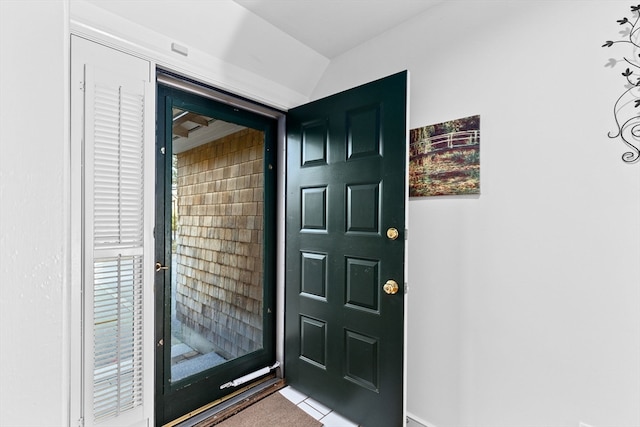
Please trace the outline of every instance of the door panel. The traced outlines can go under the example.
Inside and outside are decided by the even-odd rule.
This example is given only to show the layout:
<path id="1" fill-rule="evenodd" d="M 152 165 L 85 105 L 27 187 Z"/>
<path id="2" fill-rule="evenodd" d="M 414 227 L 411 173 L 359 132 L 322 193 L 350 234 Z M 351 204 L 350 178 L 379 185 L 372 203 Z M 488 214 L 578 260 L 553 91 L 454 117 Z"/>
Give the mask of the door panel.
<path id="1" fill-rule="evenodd" d="M 220 387 L 237 378 L 272 364 L 275 360 L 274 278 L 275 174 L 274 149 L 276 125 L 275 120 L 236 109 L 196 95 L 158 85 L 158 112 L 156 254 L 157 265 L 156 280 L 156 416 L 158 425 L 171 421 L 235 391 L 234 387 Z"/>
<path id="2" fill-rule="evenodd" d="M 404 287 L 404 240 L 406 197 L 406 73 L 404 72 L 294 109 L 288 114 L 287 214 L 285 356 L 286 377 L 291 385 L 354 421 L 366 426 L 399 426 L 403 424 L 403 375 L 404 291 L 389 295 L 382 290 L 386 281 L 391 279 Z M 399 229 L 399 238 L 387 238 L 387 228 Z"/>

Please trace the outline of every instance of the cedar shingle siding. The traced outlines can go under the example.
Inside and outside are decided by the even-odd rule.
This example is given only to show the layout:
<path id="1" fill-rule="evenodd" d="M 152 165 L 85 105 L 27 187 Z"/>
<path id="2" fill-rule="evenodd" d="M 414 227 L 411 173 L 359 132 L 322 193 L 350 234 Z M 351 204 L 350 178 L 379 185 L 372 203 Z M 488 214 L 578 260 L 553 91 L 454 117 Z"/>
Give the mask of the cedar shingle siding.
<path id="1" fill-rule="evenodd" d="M 237 357 L 262 347 L 262 287 L 263 183 L 263 133 L 252 129 L 246 129 L 216 141 L 202 145 L 178 155 L 178 205 L 177 280 L 176 307 L 178 320 L 188 327 L 205 336 L 213 345 L 216 352 L 226 357 Z"/>

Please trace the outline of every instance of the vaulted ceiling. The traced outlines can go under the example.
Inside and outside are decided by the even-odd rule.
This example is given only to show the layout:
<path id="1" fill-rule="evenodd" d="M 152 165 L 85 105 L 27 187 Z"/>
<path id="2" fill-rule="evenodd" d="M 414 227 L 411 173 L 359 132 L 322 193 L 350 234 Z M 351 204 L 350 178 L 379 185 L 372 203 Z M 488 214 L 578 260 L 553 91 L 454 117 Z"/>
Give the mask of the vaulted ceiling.
<path id="1" fill-rule="evenodd" d="M 149 40 L 158 39 L 158 45 L 179 59 L 185 58 L 169 48 L 175 43 L 183 47 L 194 64 L 204 68 L 227 87 L 237 88 L 233 92 L 285 109 L 301 104 L 312 98 L 313 92 L 330 64 L 335 58 L 375 37 L 400 26 L 417 15 L 422 15 L 436 9 L 445 0 L 73 0 L 70 4 L 72 18 L 78 18 L 96 29 L 139 44 L 156 46 Z"/>
<path id="2" fill-rule="evenodd" d="M 331 59 L 394 27 L 444 0 L 234 0 L 234 1 L 327 58 Z"/>
<path id="3" fill-rule="evenodd" d="M 395 27 L 445 0 L 151 0 L 85 0 L 153 30 L 185 40 L 200 41 L 200 48 L 207 46 L 219 48 L 213 39 L 208 43 L 212 27 L 228 27 L 229 32 L 236 24 L 257 25 L 255 21 L 247 20 L 241 23 L 231 15 L 221 16 L 220 11 L 232 11 L 228 4 L 236 4 L 328 59 L 332 59 L 366 41 Z M 215 55 L 220 52 L 208 52 Z"/>

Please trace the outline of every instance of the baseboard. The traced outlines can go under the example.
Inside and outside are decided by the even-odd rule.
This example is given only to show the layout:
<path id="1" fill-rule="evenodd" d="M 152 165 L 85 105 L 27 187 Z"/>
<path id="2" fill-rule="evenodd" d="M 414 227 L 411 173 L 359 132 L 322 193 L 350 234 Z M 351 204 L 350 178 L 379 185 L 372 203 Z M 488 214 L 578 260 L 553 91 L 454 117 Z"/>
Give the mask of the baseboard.
<path id="1" fill-rule="evenodd" d="M 436 425 L 432 423 L 426 421 L 408 412 L 407 413 L 407 422 L 406 426 L 409 427 L 436 427 Z"/>

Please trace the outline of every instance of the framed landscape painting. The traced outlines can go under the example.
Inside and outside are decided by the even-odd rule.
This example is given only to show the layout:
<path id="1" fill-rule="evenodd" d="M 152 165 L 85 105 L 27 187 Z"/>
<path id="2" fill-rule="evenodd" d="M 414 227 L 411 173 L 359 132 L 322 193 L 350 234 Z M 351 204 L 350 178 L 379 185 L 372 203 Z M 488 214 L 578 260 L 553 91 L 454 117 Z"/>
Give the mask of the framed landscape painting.
<path id="1" fill-rule="evenodd" d="M 410 155 L 409 166 L 410 178 L 409 197 L 480 194 L 480 115 L 473 116 L 422 127 L 410 130 Z"/>

